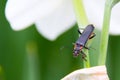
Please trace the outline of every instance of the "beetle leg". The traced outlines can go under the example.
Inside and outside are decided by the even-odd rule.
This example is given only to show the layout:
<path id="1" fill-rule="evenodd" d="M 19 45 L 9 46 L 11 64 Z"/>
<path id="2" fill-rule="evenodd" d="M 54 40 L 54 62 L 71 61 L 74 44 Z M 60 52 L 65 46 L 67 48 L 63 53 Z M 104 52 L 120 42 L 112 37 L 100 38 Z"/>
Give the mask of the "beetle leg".
<path id="1" fill-rule="evenodd" d="M 81 50 L 82 56 L 82 60 L 83 58 L 86 62 L 87 61 L 85 57 L 86 57 L 86 54 L 82 51 Z"/>
<path id="2" fill-rule="evenodd" d="M 80 28 L 78 29 L 78 33 L 81 35 L 82 33 L 80 30 L 84 30 L 85 28 Z M 79 30 L 79 29 L 81 29 Z"/>
<path id="3" fill-rule="evenodd" d="M 81 36 L 82 32 L 79 30 L 78 31 L 78 32 Z"/>
<path id="4" fill-rule="evenodd" d="M 94 33 L 93 32 L 89 38 L 90 39 L 91 39 L 97 35 Z"/>
<path id="5" fill-rule="evenodd" d="M 92 47 L 88 47 L 84 46 L 84 48 L 89 50 L 92 49 L 96 50 L 96 49 Z"/>
<path id="6" fill-rule="evenodd" d="M 91 49 L 85 46 L 84 47 L 84 48 L 89 50 Z"/>

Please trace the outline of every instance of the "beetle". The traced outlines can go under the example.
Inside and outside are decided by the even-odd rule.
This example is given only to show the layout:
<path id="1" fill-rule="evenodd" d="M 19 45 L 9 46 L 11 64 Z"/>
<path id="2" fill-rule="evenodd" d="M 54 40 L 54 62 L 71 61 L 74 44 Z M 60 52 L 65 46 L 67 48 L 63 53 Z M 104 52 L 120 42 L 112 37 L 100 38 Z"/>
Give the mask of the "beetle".
<path id="1" fill-rule="evenodd" d="M 74 44 L 74 47 L 73 54 L 76 58 L 79 54 L 81 54 L 83 59 L 85 60 L 87 59 L 85 59 L 86 55 L 82 50 L 84 48 L 89 50 L 89 49 L 87 46 L 86 48 L 86 44 L 88 40 L 93 38 L 95 35 L 94 31 L 93 33 L 94 29 L 94 26 L 91 24 L 89 24 L 84 30 L 81 34 L 80 30 L 78 30 L 79 34 L 81 35 L 78 39 Z"/>

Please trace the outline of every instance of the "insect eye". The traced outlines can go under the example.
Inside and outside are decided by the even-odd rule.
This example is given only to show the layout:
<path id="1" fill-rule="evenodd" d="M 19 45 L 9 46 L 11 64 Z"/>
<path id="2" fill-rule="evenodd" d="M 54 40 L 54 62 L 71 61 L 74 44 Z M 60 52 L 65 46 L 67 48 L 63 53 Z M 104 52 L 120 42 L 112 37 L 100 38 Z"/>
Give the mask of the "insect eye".
<path id="1" fill-rule="evenodd" d="M 80 44 L 76 43 L 77 46 L 80 46 L 78 45 Z"/>
<path id="2" fill-rule="evenodd" d="M 78 43 L 76 43 L 77 48 L 78 47 L 80 47 L 83 46 Z"/>

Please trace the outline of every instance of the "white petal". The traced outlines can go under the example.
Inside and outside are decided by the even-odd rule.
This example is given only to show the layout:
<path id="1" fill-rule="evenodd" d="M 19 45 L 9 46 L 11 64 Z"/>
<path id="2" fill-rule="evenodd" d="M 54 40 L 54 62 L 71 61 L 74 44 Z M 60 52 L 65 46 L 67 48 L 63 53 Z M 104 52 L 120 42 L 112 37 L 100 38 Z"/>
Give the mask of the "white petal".
<path id="1" fill-rule="evenodd" d="M 109 80 L 107 73 L 106 68 L 105 66 L 95 66 L 97 67 L 88 68 L 77 70 L 73 72 L 66 76 L 62 79 L 60 80 Z"/>
<path id="2" fill-rule="evenodd" d="M 110 27 L 110 33 L 112 34 L 116 34 L 114 35 L 118 34 L 116 35 L 120 34 L 120 3 L 119 3 L 113 7 L 111 16 Z"/>
<path id="3" fill-rule="evenodd" d="M 46 16 L 47 16 L 59 6 L 60 6 L 63 0 L 56 0 L 58 1 L 54 0 L 8 0 L 6 6 L 5 13 L 7 18 L 11 25 L 11 26 L 14 30 L 18 30 L 23 29 L 29 26 L 35 22 L 36 20 L 44 18 Z"/>
<path id="4" fill-rule="evenodd" d="M 96 28 L 97 27 L 99 29 L 103 28 L 102 27 L 103 19 L 104 10 L 105 0 L 83 0 L 84 7 L 86 12 L 86 14 L 90 23 L 90 24 L 94 24 Z"/>
<path id="5" fill-rule="evenodd" d="M 71 0 L 64 0 L 62 4 L 57 8 L 56 9 L 53 13 L 49 14 L 49 16 L 47 16 L 43 19 L 38 20 L 36 24 L 37 28 L 37 29 L 42 35 L 51 40 L 55 40 L 58 36 L 70 28 L 76 21 L 74 13 L 72 4 Z"/>
<path id="6" fill-rule="evenodd" d="M 90 23 L 95 25 L 95 27 L 101 30 L 102 29 L 103 19 L 104 14 L 105 0 L 83 0 L 85 8 L 86 13 L 89 21 Z M 120 25 L 120 21 L 119 23 L 120 19 L 120 10 L 119 12 L 120 7 L 120 3 L 119 3 L 113 7 L 111 16 L 110 25 L 110 33 L 113 34 L 120 34 L 120 27 L 119 29 Z"/>

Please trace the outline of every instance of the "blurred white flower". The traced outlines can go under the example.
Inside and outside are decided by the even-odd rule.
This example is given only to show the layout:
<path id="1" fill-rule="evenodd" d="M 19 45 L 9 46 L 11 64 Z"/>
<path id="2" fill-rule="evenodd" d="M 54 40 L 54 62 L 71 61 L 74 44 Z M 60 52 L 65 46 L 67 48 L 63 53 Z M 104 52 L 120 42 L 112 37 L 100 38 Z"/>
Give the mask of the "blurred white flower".
<path id="1" fill-rule="evenodd" d="M 6 6 L 5 13 L 7 18 L 10 23 L 11 27 L 15 30 L 21 30 L 26 28 L 33 24 L 35 24 L 37 29 L 42 35 L 50 40 L 54 40 L 61 34 L 70 28 L 74 25 L 76 21 L 72 4 L 72 0 L 8 0 Z"/>
<path id="2" fill-rule="evenodd" d="M 38 31 L 39 32 L 45 37 L 51 40 L 55 40 L 58 36 L 67 30 L 72 26 L 73 26 L 76 21 L 72 4 L 72 0 L 36 0 L 8 0 L 6 6 L 5 13 L 7 18 L 10 23 L 11 27 L 15 30 L 21 30 L 26 28 L 33 24 L 35 24 Z M 95 25 L 98 29 L 101 29 L 103 21 L 103 17 L 105 2 L 105 0 L 83 0 L 83 5 L 84 3 L 86 13 L 89 21 L 90 23 Z M 120 10 L 119 12 L 120 7 L 119 5 L 120 3 L 118 3 L 118 4 L 114 6 L 112 10 L 112 14 L 110 24 L 110 32 L 114 34 L 120 34 L 120 28 L 119 30 L 120 20 Z"/>
<path id="3" fill-rule="evenodd" d="M 96 25 L 94 26 L 101 30 L 102 28 L 102 26 L 104 14 L 105 1 L 107 0 L 83 0 L 83 3 L 85 8 L 86 14 L 90 23 Z M 116 34 L 114 35 L 120 34 L 120 21 L 119 23 L 120 19 L 120 9 L 119 11 L 120 7 L 120 3 L 117 3 L 112 9 L 111 17 L 110 24 L 110 28 L 109 32 L 112 34 Z"/>
<path id="4" fill-rule="evenodd" d="M 97 67 L 88 68 L 77 70 L 73 72 L 66 76 L 62 79 L 60 80 L 109 80 L 107 73 L 106 68 L 105 66 L 95 66 Z"/>

